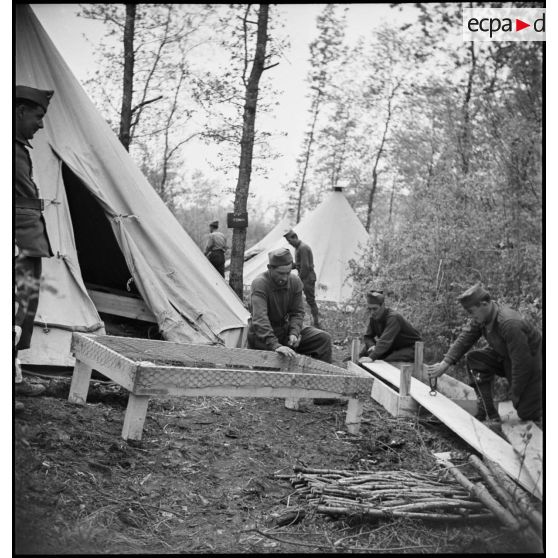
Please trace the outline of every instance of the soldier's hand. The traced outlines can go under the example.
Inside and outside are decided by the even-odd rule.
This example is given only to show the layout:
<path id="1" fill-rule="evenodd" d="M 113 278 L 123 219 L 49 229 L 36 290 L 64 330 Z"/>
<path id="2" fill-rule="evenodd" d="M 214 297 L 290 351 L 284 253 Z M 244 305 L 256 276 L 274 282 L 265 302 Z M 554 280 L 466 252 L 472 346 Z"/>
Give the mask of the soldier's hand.
<path id="1" fill-rule="evenodd" d="M 281 345 L 275 349 L 275 351 L 289 358 L 293 358 L 296 356 L 296 352 L 291 348 L 287 346 L 283 345 Z"/>
<path id="2" fill-rule="evenodd" d="M 290 336 L 289 334 L 288 345 L 289 347 L 296 348 L 300 343 L 300 336 L 299 336 L 292 334 Z"/>
<path id="3" fill-rule="evenodd" d="M 362 363 L 373 362 L 373 361 L 370 357 L 366 356 L 364 356 L 359 358 L 359 362 Z"/>
<path id="4" fill-rule="evenodd" d="M 439 377 L 443 375 L 447 370 L 450 366 L 448 362 L 443 361 L 432 365 L 426 365 L 426 370 L 429 378 L 434 379 Z"/>

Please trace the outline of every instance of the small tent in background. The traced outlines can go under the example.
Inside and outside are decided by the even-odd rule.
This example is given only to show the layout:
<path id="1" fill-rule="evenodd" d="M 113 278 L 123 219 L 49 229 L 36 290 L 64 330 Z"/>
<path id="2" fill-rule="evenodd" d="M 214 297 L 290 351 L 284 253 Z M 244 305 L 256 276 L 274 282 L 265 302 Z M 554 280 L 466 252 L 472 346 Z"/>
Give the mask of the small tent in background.
<path id="1" fill-rule="evenodd" d="M 246 262 L 260 253 L 269 251 L 270 247 L 273 247 L 291 227 L 294 220 L 293 216 L 287 214 L 284 218 L 280 220 L 278 224 L 273 227 L 272 230 L 259 241 L 244 252 L 244 261 Z M 230 259 L 225 262 L 225 269 L 228 270 L 230 266 Z"/>
<path id="2" fill-rule="evenodd" d="M 316 300 L 340 303 L 348 301 L 352 297 L 353 286 L 350 276 L 349 260 L 360 258 L 368 242 L 369 235 L 348 202 L 341 188 L 336 188 L 328 194 L 322 202 L 312 211 L 307 214 L 293 229 L 302 241 L 308 244 L 313 252 L 316 277 Z M 281 247 L 291 247 L 281 235 L 272 245 L 268 245 L 265 250 L 246 262 L 244 266 L 244 283 L 248 288 L 256 276 L 265 271 L 268 261 L 268 251 Z"/>
<path id="3" fill-rule="evenodd" d="M 31 154 L 35 179 L 45 202 L 45 219 L 55 257 L 43 260 L 43 283 L 31 349 L 19 352 L 22 362 L 32 364 L 71 365 L 70 344 L 72 331 L 105 333 L 99 312 L 155 322 L 165 339 L 193 343 L 224 343 L 228 346 L 238 346 L 249 316 L 242 303 L 180 225 L 138 169 L 127 152 L 89 99 L 28 5 L 16 5 L 16 84 L 55 90 L 45 120 L 45 127 L 33 138 Z"/>

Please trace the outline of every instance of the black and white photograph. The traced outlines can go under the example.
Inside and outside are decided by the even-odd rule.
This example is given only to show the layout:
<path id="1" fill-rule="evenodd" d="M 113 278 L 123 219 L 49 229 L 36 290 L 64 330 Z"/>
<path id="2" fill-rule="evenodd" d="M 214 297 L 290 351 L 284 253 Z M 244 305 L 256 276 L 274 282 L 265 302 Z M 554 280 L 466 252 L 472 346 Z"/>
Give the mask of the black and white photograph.
<path id="1" fill-rule="evenodd" d="M 546 425 L 550 388 L 546 380 L 546 351 L 552 344 L 546 285 L 551 285 L 552 227 L 546 173 L 553 151 L 546 144 L 546 124 L 553 100 L 547 91 L 546 2 L 479 2 L 212 4 L 24 3 L 12 3 L 12 237 L 11 328 L 11 427 L 12 467 L 11 552 L 16 555 L 152 554 L 544 554 L 548 549 Z"/>

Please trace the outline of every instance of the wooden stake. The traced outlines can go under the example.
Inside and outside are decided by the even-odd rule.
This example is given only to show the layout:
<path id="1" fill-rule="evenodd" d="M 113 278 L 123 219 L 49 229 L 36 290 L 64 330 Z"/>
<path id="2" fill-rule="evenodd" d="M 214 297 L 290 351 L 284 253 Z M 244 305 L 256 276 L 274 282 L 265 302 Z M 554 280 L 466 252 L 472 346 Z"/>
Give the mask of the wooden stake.
<path id="1" fill-rule="evenodd" d="M 411 378 L 413 369 L 413 365 L 409 364 L 404 364 L 401 369 L 401 373 L 400 382 L 399 392 L 400 396 L 410 396 L 410 390 Z"/>
<path id="2" fill-rule="evenodd" d="M 360 349 L 360 339 L 356 338 L 352 340 L 351 345 L 351 361 L 355 363 L 359 362 L 358 361 Z"/>
<path id="3" fill-rule="evenodd" d="M 363 402 L 358 399 L 349 399 L 347 408 L 345 425 L 350 434 L 357 435 L 359 432 L 362 414 L 363 412 Z"/>
<path id="4" fill-rule="evenodd" d="M 414 371 L 413 376 L 422 382 L 425 382 L 425 377 L 423 368 L 424 342 L 415 342 L 414 367 Z"/>
<path id="5" fill-rule="evenodd" d="M 92 368 L 80 360 L 76 359 L 76 360 L 73 372 L 68 401 L 75 404 L 84 405 L 86 402 L 92 370 Z"/>
<path id="6" fill-rule="evenodd" d="M 124 419 L 122 434 L 123 439 L 141 440 L 144 422 L 145 422 L 148 404 L 149 400 L 149 396 L 135 395 L 131 392 L 129 396 L 127 408 Z"/>

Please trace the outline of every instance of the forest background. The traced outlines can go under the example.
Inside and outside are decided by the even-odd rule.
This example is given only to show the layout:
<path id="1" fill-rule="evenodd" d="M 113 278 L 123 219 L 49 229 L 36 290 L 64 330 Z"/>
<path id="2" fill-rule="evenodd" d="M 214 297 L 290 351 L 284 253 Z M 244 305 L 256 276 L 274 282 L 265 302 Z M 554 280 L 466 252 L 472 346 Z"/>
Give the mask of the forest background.
<path id="1" fill-rule="evenodd" d="M 322 4 L 316 20 L 315 36 L 308 48 L 309 69 L 306 82 L 307 109 L 305 131 L 289 176 L 268 182 L 264 195 L 248 194 L 247 247 L 256 242 L 290 209 L 297 220 L 314 207 L 332 187 L 340 186 L 371 237 L 364 257 L 352 267 L 358 285 L 351 306 L 362 305 L 362 293 L 371 287 L 385 289 L 390 305 L 399 309 L 423 334 L 433 357 L 440 356 L 461 328 L 464 317 L 455 303 L 456 296 L 473 282 L 481 281 L 497 298 L 508 303 L 542 326 L 543 122 L 543 42 L 463 42 L 461 34 L 461 3 L 433 3 L 383 6 L 394 13 L 393 21 L 356 38 L 347 31 L 347 5 Z M 79 17 L 104 23 L 104 32 L 96 47 L 96 62 L 83 86 L 130 152 L 150 182 L 193 239 L 203 248 L 208 223 L 217 218 L 224 226 L 232 205 L 238 173 L 246 81 L 254 55 L 259 5 L 137 4 L 133 17 L 134 66 L 128 115 L 124 109 L 125 28 L 130 41 L 130 11 L 125 4 L 82 4 Z M 265 177 L 278 155 L 275 147 L 286 127 L 273 119 L 280 88 L 288 89 L 290 82 L 278 83 L 270 77 L 275 68 L 288 60 L 290 36 L 279 7 L 268 7 L 266 67 L 260 79 L 252 167 L 253 182 Z M 212 168 L 203 170 L 186 154 L 194 141 L 213 153 Z M 494 3 L 490 6 L 537 7 L 543 3 Z M 412 17 L 404 22 L 395 14 L 412 9 Z"/>

